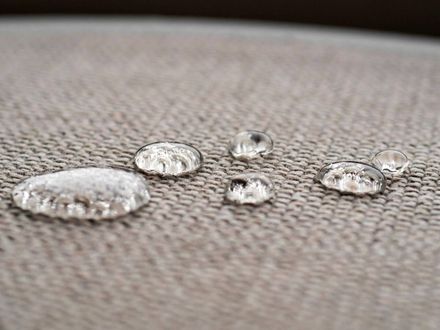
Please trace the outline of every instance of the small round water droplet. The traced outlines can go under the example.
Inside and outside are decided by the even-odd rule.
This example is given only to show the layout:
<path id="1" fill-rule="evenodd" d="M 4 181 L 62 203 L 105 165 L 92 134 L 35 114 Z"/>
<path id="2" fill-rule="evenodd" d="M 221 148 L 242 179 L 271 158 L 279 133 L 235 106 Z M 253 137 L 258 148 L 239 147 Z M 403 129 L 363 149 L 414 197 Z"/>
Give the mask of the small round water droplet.
<path id="1" fill-rule="evenodd" d="M 41 214 L 53 217 L 84 219 L 107 219 L 119 217 L 137 209 L 147 203 L 150 197 L 146 180 L 140 174 L 118 169 L 89 167 L 91 168 L 82 168 L 72 169 L 31 177 L 16 185 L 12 192 L 13 201 L 18 207 L 36 214 Z"/>
<path id="2" fill-rule="evenodd" d="M 179 176 L 191 173 L 197 171 L 202 166 L 203 160 L 201 152 L 195 148 L 187 144 L 174 142 L 158 142 L 146 145 L 137 151 L 134 160 L 136 167 L 145 173 L 163 176 Z"/>
<path id="3" fill-rule="evenodd" d="M 389 173 L 394 176 L 398 176 L 404 173 L 408 167 L 410 163 L 409 159 L 403 152 L 396 150 L 391 149 L 387 149 L 379 152 L 372 158 L 372 164 L 380 170 L 386 173 Z"/>
<path id="4" fill-rule="evenodd" d="M 270 199 L 274 196 L 274 187 L 270 179 L 263 175 L 250 173 L 248 174 L 242 174 L 234 176 L 228 183 L 225 193 L 226 199 L 237 204 L 251 204 L 258 205 Z"/>
<path id="5" fill-rule="evenodd" d="M 272 152 L 273 148 L 273 142 L 270 136 L 263 132 L 252 130 L 248 130 L 238 134 L 230 141 L 229 146 L 229 152 L 234 158 L 247 161 L 255 158 L 259 156 L 264 156 Z"/>
<path id="6" fill-rule="evenodd" d="M 383 174 L 376 168 L 370 165 L 364 163 L 353 161 L 343 161 L 341 162 L 337 162 L 324 166 L 319 172 L 316 178 L 316 180 L 328 188 L 336 190 L 345 193 L 349 193 L 359 195 L 369 194 L 373 195 L 384 191 L 386 186 L 386 180 Z"/>

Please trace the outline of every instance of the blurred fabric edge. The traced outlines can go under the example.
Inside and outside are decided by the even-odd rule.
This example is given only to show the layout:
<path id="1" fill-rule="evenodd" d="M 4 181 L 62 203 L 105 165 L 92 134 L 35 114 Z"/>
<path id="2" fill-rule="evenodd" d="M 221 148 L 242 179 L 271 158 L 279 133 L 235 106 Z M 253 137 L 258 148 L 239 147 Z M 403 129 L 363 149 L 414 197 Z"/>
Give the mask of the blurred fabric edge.
<path id="1" fill-rule="evenodd" d="M 177 34 L 181 33 L 233 35 L 243 37 L 260 37 L 304 39 L 309 42 L 314 41 L 318 43 L 338 43 L 349 44 L 355 47 L 379 47 L 383 49 L 418 52 L 435 52 L 440 51 L 440 38 L 430 36 L 410 35 L 386 31 L 372 31 L 364 29 L 305 24 L 278 22 L 264 22 L 252 20 L 222 19 L 191 18 L 179 17 L 115 15 L 34 15 L 30 16 L 24 15 L 9 15 L 0 17 L 0 32 L 38 31 L 42 29 L 47 33 L 51 25 L 56 33 L 78 31 L 82 30 L 99 32 L 147 32 L 170 33 Z"/>

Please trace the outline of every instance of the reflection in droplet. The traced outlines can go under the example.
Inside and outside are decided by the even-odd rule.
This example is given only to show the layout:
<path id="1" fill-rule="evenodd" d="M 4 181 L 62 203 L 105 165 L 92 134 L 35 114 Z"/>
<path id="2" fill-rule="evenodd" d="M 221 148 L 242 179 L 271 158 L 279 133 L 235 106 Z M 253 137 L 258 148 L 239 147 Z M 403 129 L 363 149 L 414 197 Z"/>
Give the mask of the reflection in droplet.
<path id="1" fill-rule="evenodd" d="M 16 185 L 12 192 L 13 201 L 18 207 L 36 214 L 42 214 L 52 217 L 86 219 L 107 219 L 119 217 L 137 209 L 147 203 L 150 198 L 147 181 L 141 175 L 121 169 L 88 167 L 72 169 L 31 177 Z"/>
<path id="2" fill-rule="evenodd" d="M 247 161 L 260 156 L 264 156 L 272 152 L 273 148 L 273 142 L 270 136 L 263 132 L 256 131 L 252 130 L 248 130 L 238 134 L 230 141 L 229 146 L 229 152 L 234 158 Z"/>
<path id="3" fill-rule="evenodd" d="M 146 145 L 137 151 L 134 160 L 136 167 L 145 173 L 163 176 L 179 176 L 191 173 L 198 170 L 202 166 L 203 160 L 201 152 L 192 146 L 186 144 L 175 142 L 158 142 Z"/>
<path id="4" fill-rule="evenodd" d="M 249 173 L 247 174 L 243 174 L 237 175 L 230 179 L 226 188 L 225 195 L 226 199 L 237 204 L 251 204 L 258 205 L 270 199 L 274 196 L 274 186 L 270 179 L 265 176 L 260 174 Z"/>
<path id="5" fill-rule="evenodd" d="M 387 149 L 379 152 L 372 158 L 372 164 L 376 167 L 383 172 L 388 173 L 394 176 L 398 176 L 404 173 L 408 167 L 410 163 L 409 159 L 403 152 L 396 150 L 391 149 Z"/>
<path id="6" fill-rule="evenodd" d="M 336 190 L 345 193 L 357 194 L 358 195 L 369 194 L 373 195 L 384 191 L 386 186 L 386 180 L 383 174 L 376 168 L 370 165 L 364 163 L 353 161 L 344 161 L 328 164 L 321 169 L 315 179 L 327 188 Z"/>

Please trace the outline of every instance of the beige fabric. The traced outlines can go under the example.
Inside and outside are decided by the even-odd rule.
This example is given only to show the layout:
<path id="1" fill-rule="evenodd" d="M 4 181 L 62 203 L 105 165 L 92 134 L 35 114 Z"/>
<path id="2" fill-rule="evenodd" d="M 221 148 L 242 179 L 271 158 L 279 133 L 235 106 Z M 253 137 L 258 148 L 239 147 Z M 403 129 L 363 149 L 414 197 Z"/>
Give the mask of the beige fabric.
<path id="1" fill-rule="evenodd" d="M 8 330 L 53 329 L 124 329 L 296 329 L 303 330 L 438 329 L 440 325 L 440 143 L 440 49 L 439 42 L 303 30 L 299 28 L 256 27 L 160 22 L 47 22 L 10 20 L 0 23 L 0 328 Z M 98 222 L 53 220 L 14 209 L 8 196 L 14 184 L 31 175 L 71 167 L 89 165 L 114 165 L 132 168 L 131 158 L 139 146 L 164 138 L 192 143 L 205 154 L 206 165 L 195 176 L 178 179 L 150 179 L 152 203 L 135 214 L 113 221 Z M 391 183 L 383 195 L 359 198 L 326 191 L 312 180 L 322 164 L 339 159 L 367 160 L 373 152 L 386 147 L 400 148 L 413 159 L 411 175 Z M 262 172 L 272 177 L 278 189 L 275 202 L 258 207 L 237 207 L 223 203 L 223 188 L 229 176 L 246 171 Z M 246 164 L 229 158 L 224 148 L 232 135 L 245 128 L 267 130 L 274 138 L 275 148 L 272 156 Z"/>

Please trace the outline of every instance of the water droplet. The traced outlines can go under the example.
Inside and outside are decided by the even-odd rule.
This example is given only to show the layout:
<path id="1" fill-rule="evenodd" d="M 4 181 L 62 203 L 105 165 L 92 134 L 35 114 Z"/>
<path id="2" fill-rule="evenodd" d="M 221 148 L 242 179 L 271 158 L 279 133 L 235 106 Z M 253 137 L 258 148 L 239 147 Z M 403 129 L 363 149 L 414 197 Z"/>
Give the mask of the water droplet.
<path id="1" fill-rule="evenodd" d="M 263 175 L 250 173 L 248 174 L 242 174 L 234 176 L 229 182 L 226 188 L 225 195 L 226 199 L 237 204 L 251 204 L 258 205 L 270 199 L 274 196 L 274 186 L 270 179 Z"/>
<path id="2" fill-rule="evenodd" d="M 163 176 L 179 176 L 191 173 L 197 171 L 202 166 L 203 160 L 201 152 L 195 148 L 187 144 L 172 142 L 157 142 L 144 146 L 136 152 L 134 161 L 137 168 L 145 173 Z"/>
<path id="3" fill-rule="evenodd" d="M 376 167 L 383 172 L 388 173 L 394 176 L 398 176 L 404 173 L 408 167 L 410 163 L 409 159 L 403 152 L 396 150 L 391 149 L 387 149 L 379 152 L 372 158 L 372 164 Z"/>
<path id="4" fill-rule="evenodd" d="M 328 188 L 336 190 L 345 193 L 357 194 L 358 195 L 369 194 L 373 195 L 384 191 L 386 186 L 386 180 L 383 174 L 376 168 L 370 165 L 364 163 L 353 161 L 343 161 L 329 164 L 323 167 L 319 172 L 316 178 L 316 180 Z"/>
<path id="5" fill-rule="evenodd" d="M 137 209 L 147 203 L 150 198 L 146 179 L 138 174 L 120 169 L 91 167 L 72 169 L 31 177 L 16 185 L 12 192 L 12 197 L 15 204 L 22 209 L 31 211 L 32 213 L 41 214 L 53 217 L 84 219 L 107 219 L 119 217 Z"/>
<path id="6" fill-rule="evenodd" d="M 259 156 L 264 156 L 272 152 L 273 148 L 273 142 L 270 136 L 263 132 L 252 130 L 248 130 L 238 134 L 230 141 L 229 146 L 229 152 L 234 158 L 247 161 L 255 158 Z"/>

